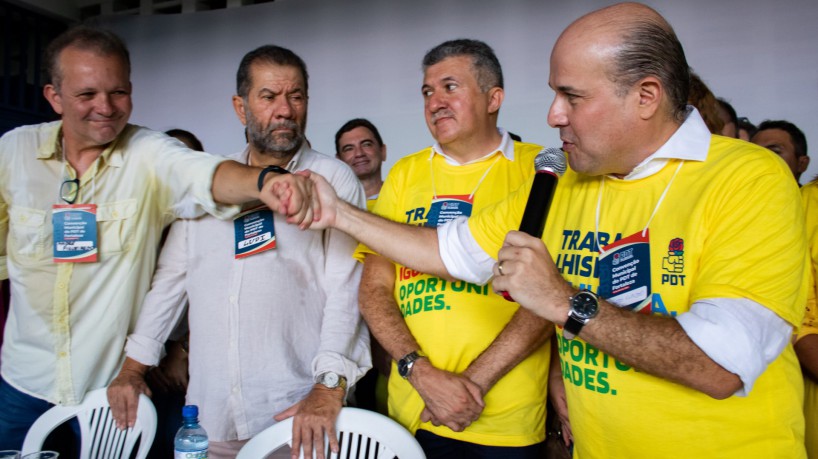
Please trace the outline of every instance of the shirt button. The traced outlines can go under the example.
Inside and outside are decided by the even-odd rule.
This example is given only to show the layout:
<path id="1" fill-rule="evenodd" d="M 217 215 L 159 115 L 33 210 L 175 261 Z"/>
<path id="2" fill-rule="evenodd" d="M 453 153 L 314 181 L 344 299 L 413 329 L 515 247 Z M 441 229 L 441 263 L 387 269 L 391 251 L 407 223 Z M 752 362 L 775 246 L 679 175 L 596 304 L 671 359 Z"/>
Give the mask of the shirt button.
<path id="1" fill-rule="evenodd" d="M 112 213 L 112 217 L 114 218 L 118 218 L 119 217 L 119 213 L 117 211 L 113 211 Z"/>
<path id="2" fill-rule="evenodd" d="M 64 358 L 68 355 L 65 352 L 61 352 L 58 354 L 59 358 Z"/>
<path id="3" fill-rule="evenodd" d="M 58 288 L 61 289 L 65 289 L 66 286 L 65 283 L 61 282 L 59 283 L 58 284 Z"/>
<path id="4" fill-rule="evenodd" d="M 237 303 L 236 302 L 236 296 L 232 295 L 230 296 L 229 297 L 229 302 L 233 304 Z"/>

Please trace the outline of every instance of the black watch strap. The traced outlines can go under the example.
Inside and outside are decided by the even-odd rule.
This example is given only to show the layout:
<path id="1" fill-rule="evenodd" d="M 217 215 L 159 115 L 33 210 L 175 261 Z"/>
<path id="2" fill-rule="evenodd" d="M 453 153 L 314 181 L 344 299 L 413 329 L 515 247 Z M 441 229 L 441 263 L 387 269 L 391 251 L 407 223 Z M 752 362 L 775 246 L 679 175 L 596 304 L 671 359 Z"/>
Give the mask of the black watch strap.
<path id="1" fill-rule="evenodd" d="M 260 192 L 263 187 L 264 183 L 264 179 L 268 172 L 274 172 L 280 174 L 289 174 L 289 171 L 279 166 L 275 165 L 266 166 L 259 174 L 257 185 Z"/>
<path id="2" fill-rule="evenodd" d="M 577 336 L 586 323 L 575 317 L 569 314 L 569 316 L 566 321 L 564 325 L 563 337 L 570 340 Z"/>

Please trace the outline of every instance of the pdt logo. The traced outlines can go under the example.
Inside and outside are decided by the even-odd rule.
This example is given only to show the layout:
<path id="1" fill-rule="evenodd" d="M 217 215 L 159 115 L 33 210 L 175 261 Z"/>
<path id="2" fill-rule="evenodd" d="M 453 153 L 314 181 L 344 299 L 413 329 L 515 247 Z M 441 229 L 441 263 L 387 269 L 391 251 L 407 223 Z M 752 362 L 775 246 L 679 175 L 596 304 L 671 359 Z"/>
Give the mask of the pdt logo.
<path id="1" fill-rule="evenodd" d="M 683 274 L 684 270 L 684 240 L 681 238 L 673 238 L 668 245 L 668 256 L 664 257 L 662 267 L 665 272 L 662 273 L 661 283 L 664 285 L 680 285 L 684 286 L 685 275 Z"/>

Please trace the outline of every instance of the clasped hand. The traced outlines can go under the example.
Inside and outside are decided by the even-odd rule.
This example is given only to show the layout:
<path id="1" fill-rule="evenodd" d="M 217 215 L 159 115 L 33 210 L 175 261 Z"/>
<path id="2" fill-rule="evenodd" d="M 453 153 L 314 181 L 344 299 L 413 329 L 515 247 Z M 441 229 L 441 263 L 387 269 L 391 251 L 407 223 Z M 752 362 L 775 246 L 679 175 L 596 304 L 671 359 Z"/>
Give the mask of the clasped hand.
<path id="1" fill-rule="evenodd" d="M 425 403 L 425 407 L 420 416 L 421 422 L 432 422 L 434 426 L 444 425 L 456 432 L 462 431 L 479 418 L 485 405 L 482 390 L 478 385 L 465 376 L 438 369 L 433 366 L 425 359 L 416 361 L 410 381 Z"/>

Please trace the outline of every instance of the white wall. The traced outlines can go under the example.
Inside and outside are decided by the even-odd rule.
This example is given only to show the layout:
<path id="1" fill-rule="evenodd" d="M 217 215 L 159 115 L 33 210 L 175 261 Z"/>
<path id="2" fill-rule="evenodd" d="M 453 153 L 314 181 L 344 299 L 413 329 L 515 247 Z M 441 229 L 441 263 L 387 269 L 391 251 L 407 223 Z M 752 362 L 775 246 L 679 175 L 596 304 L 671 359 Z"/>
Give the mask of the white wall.
<path id="1" fill-rule="evenodd" d="M 546 125 L 546 115 L 553 93 L 547 86 L 549 53 L 559 33 L 578 16 L 612 2 L 601 0 L 567 1 L 520 0 L 424 0 L 402 1 L 376 0 L 284 0 L 241 8 L 177 15 L 114 18 L 105 23 L 127 40 L 132 55 L 135 110 L 131 121 L 160 130 L 176 127 L 192 130 L 211 152 L 227 154 L 243 147 L 243 130 L 229 102 L 235 91 L 235 73 L 242 55 L 259 45 L 272 43 L 292 49 L 306 61 L 310 75 L 310 98 L 307 136 L 316 150 L 334 154 L 333 135 L 343 122 L 354 117 L 367 117 L 378 126 L 389 148 L 389 166 L 401 156 L 429 145 L 432 141 L 423 121 L 420 60 L 428 49 L 447 39 L 464 37 L 482 39 L 494 48 L 503 66 L 506 83 L 506 99 L 501 112 L 500 125 L 521 135 L 524 140 L 558 147 L 558 133 Z M 818 56 L 813 28 L 818 22 L 818 3 L 811 0 L 689 0 L 682 2 L 648 1 L 672 23 L 685 48 L 689 62 L 716 94 L 731 101 L 739 113 L 757 123 L 768 118 L 786 118 L 802 128 L 813 145 L 814 160 L 802 183 L 818 173 Z"/>

